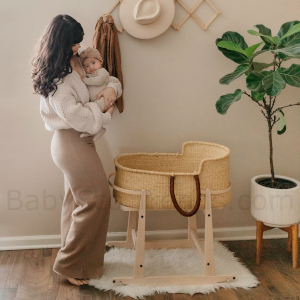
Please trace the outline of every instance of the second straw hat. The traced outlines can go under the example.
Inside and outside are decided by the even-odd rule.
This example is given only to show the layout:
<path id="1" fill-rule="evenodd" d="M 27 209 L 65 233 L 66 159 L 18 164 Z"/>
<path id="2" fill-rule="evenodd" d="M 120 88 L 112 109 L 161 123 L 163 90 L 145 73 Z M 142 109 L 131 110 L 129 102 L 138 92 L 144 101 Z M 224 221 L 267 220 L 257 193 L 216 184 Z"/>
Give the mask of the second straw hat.
<path id="1" fill-rule="evenodd" d="M 137 38 L 144 39 L 150 39 L 158 36 L 165 32 L 169 28 L 173 21 L 175 14 L 175 7 L 174 0 L 122 0 L 119 10 L 120 20 L 125 31 L 129 34 Z"/>

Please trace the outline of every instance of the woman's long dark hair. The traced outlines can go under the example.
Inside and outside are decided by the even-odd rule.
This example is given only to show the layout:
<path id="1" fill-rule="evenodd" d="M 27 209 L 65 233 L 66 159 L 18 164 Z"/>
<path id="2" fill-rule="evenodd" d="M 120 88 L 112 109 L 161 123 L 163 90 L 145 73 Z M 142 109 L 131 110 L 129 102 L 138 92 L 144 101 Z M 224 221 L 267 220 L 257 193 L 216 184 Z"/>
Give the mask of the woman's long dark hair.
<path id="1" fill-rule="evenodd" d="M 56 83 L 73 71 L 72 70 L 70 63 L 70 61 L 73 55 L 72 47 L 83 40 L 84 31 L 80 23 L 68 15 L 60 14 L 55 17 L 46 28 L 44 33 L 37 44 L 35 50 L 35 57 L 31 60 L 32 66 L 31 75 L 34 92 L 39 94 L 47 98 L 49 93 L 58 89 Z M 55 83 L 54 81 L 55 77 L 59 79 Z"/>

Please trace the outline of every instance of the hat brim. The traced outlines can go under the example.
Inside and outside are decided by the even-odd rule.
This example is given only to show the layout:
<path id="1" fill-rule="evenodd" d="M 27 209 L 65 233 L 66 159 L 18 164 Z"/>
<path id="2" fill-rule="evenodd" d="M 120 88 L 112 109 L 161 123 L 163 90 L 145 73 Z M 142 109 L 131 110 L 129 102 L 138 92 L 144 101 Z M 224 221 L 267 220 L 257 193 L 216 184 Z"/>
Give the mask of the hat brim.
<path id="1" fill-rule="evenodd" d="M 133 15 L 134 8 L 139 0 L 123 0 L 120 4 L 119 13 L 121 23 L 125 31 L 129 34 L 137 38 L 142 39 L 150 39 L 158 36 L 165 32 L 169 28 L 173 21 L 175 14 L 175 7 L 174 0 L 159 0 L 161 7 L 161 11 L 160 15 L 156 21 L 150 24 L 144 25 L 138 23 L 134 20 Z"/>

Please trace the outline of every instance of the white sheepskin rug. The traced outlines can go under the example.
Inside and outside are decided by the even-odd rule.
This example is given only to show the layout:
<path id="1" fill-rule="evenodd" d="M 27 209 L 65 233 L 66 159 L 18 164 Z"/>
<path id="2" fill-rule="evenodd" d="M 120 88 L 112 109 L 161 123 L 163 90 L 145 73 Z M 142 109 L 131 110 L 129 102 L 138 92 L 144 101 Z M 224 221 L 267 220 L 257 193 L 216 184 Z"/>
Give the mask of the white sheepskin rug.
<path id="1" fill-rule="evenodd" d="M 112 277 L 133 277 L 135 254 L 135 249 L 117 248 L 112 248 L 105 254 L 104 263 L 104 271 L 102 277 L 98 279 L 91 279 L 88 284 L 104 291 L 112 290 L 118 295 L 125 296 L 129 296 L 136 299 L 146 299 L 142 296 L 149 296 L 158 293 L 183 293 L 192 295 L 196 293 L 201 293 L 205 294 L 217 291 L 220 287 L 227 288 L 241 288 L 248 289 L 256 286 L 260 282 L 224 245 L 214 240 L 215 264 L 216 275 L 223 274 L 232 274 L 236 277 L 235 281 L 200 285 L 174 286 L 155 286 L 121 285 L 112 283 Z M 196 248 L 178 248 L 174 249 L 151 249 L 145 250 L 145 277 L 150 276 L 202 275 L 204 275 L 204 265 L 202 257 Z"/>

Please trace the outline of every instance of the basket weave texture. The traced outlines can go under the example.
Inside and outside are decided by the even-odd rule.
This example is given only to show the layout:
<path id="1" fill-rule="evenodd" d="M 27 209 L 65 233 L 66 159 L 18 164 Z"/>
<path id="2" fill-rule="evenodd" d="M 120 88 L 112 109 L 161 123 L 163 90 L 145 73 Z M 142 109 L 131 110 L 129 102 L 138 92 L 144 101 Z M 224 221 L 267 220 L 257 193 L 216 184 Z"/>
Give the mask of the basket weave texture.
<path id="1" fill-rule="evenodd" d="M 168 153 L 147 153 L 123 154 L 116 157 L 114 161 L 116 168 L 114 184 L 124 189 L 139 191 L 143 189 L 150 192 L 146 197 L 146 208 L 151 209 L 174 209 L 170 194 L 170 176 L 175 176 L 175 185 L 174 189 L 176 198 L 178 203 L 183 210 L 194 208 L 196 201 L 196 187 L 194 175 L 198 174 L 202 191 L 208 188 L 212 191 L 225 189 L 230 186 L 229 171 L 230 166 L 229 157 L 229 148 L 218 144 L 205 142 L 194 141 L 184 143 L 182 147 L 182 154 Z M 140 204 L 140 195 L 134 195 L 121 192 L 114 189 L 113 195 L 117 202 L 123 205 L 135 208 L 139 208 Z M 222 207 L 230 201 L 231 197 L 231 190 L 224 193 L 211 195 L 212 205 L 213 208 Z M 205 208 L 205 194 L 201 194 L 201 202 L 200 209 Z"/>

